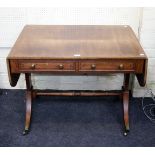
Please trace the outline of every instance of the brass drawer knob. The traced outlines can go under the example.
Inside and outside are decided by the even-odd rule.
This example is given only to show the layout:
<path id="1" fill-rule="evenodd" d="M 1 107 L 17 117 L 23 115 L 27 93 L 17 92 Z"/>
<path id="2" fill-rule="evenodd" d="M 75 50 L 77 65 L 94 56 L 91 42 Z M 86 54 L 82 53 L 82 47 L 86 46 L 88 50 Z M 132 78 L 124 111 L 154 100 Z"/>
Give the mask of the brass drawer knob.
<path id="1" fill-rule="evenodd" d="M 63 69 L 64 68 L 63 64 L 60 64 L 59 67 L 59 69 Z"/>
<path id="2" fill-rule="evenodd" d="M 33 69 L 35 69 L 35 64 L 32 64 L 31 67 Z"/>
<path id="3" fill-rule="evenodd" d="M 96 69 L 96 65 L 94 64 L 92 64 L 91 67 L 91 69 Z"/>
<path id="4" fill-rule="evenodd" d="M 121 71 L 124 67 L 124 65 L 122 64 L 121 65 L 120 63 L 119 68 Z"/>

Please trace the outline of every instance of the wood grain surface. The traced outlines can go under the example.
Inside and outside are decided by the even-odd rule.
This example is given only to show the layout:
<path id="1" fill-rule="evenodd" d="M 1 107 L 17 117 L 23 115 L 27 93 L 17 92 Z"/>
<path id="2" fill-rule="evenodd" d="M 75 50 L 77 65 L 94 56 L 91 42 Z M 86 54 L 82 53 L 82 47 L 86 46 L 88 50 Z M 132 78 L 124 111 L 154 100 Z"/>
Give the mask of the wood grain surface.
<path id="1" fill-rule="evenodd" d="M 29 59 L 50 59 L 48 58 L 55 59 L 93 59 L 98 58 L 96 59 L 107 58 L 121 58 L 144 59 L 146 55 L 145 54 L 130 26 L 116 26 L 111 25 L 103 26 L 102 25 L 98 26 L 94 25 L 95 26 L 89 25 L 47 25 L 26 25 L 23 30 L 16 42 L 9 55 L 9 59 L 22 59 L 20 58 Z"/>

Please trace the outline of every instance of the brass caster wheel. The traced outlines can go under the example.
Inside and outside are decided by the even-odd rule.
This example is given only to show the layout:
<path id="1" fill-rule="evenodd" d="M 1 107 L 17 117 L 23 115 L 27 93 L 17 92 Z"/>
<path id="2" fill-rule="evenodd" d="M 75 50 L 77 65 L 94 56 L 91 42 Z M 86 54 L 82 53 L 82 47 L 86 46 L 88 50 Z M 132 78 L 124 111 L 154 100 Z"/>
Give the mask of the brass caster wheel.
<path id="1" fill-rule="evenodd" d="M 129 131 L 130 130 L 125 130 L 124 134 L 122 135 L 127 136 L 129 132 Z"/>
<path id="2" fill-rule="evenodd" d="M 124 136 L 127 136 L 129 134 L 126 132 L 124 132 Z"/>
<path id="3" fill-rule="evenodd" d="M 29 130 L 24 130 L 23 132 L 23 136 L 27 135 L 29 132 Z"/>

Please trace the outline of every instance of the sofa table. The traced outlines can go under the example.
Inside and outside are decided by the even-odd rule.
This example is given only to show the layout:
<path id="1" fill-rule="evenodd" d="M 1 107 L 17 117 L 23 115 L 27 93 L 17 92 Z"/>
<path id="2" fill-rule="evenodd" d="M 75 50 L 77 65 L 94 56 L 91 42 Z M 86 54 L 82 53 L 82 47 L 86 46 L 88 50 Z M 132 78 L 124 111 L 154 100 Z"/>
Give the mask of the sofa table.
<path id="1" fill-rule="evenodd" d="M 21 73 L 25 73 L 26 85 L 26 117 L 24 134 L 28 133 L 30 125 L 32 100 L 38 95 L 48 95 L 91 96 L 114 95 L 118 95 L 122 97 L 124 116 L 124 135 L 127 135 L 129 128 L 129 85 L 130 75 L 132 74 L 136 75 L 140 86 L 145 86 L 147 69 L 147 57 L 143 50 L 130 26 L 124 25 L 106 25 L 102 26 L 92 25 L 26 25 L 21 33 L 7 58 L 8 71 L 10 83 L 11 86 L 16 86 Z M 124 74 L 124 83 L 121 91 L 73 91 L 47 92 L 44 90 L 34 90 L 31 81 L 31 73 L 58 75 L 76 75 L 74 76 L 83 75 L 104 75 L 108 73 L 120 73 Z"/>

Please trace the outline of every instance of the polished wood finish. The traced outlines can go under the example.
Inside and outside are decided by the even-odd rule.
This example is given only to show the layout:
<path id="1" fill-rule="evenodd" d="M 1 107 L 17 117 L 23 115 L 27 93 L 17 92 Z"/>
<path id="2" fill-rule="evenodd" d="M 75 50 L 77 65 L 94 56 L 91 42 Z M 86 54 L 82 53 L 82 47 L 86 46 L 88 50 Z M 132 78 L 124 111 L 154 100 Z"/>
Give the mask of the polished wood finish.
<path id="1" fill-rule="evenodd" d="M 31 61 L 27 60 L 22 60 L 24 61 L 20 61 L 18 65 L 19 65 L 19 71 L 63 71 L 61 70 L 66 71 L 75 71 L 75 63 L 70 61 L 65 61 L 67 62 L 61 61 L 53 61 L 39 62 L 35 60 Z"/>
<path id="2" fill-rule="evenodd" d="M 9 53 L 9 58 L 16 59 L 47 59 L 51 58 L 56 59 L 99 59 L 106 58 L 110 59 L 112 58 L 116 59 L 116 58 L 120 59 L 120 57 L 124 59 L 144 59 L 146 56 L 143 50 L 135 36 L 130 26 L 112 26 L 108 25 L 106 26 L 102 26 L 68 25 L 63 26 L 59 25 L 27 25 L 23 30 L 16 42 L 10 54 Z"/>
<path id="3" fill-rule="evenodd" d="M 58 59 L 62 61 L 65 60 L 65 64 L 58 63 L 61 65 L 65 65 L 66 67 L 62 67 L 63 71 L 72 71 L 75 65 L 67 66 L 66 61 L 69 60 L 75 61 L 74 62 L 77 67 L 76 70 L 79 72 L 74 72 L 77 74 L 84 74 L 80 72 L 78 70 L 82 66 L 78 66 L 81 60 L 91 60 L 95 61 L 101 60 L 103 64 L 107 61 L 110 63 L 104 64 L 107 70 L 101 69 L 102 72 L 120 72 L 120 68 L 124 71 L 131 71 L 135 72 L 138 80 L 141 86 L 144 86 L 146 82 L 147 59 L 145 54 L 130 26 L 103 26 L 67 25 L 63 26 L 57 25 L 53 26 L 49 25 L 28 25 L 24 27 L 24 28 L 11 51 L 7 59 L 10 83 L 13 87 L 16 85 L 20 75 L 19 73 L 27 71 L 27 72 L 31 71 L 36 72 L 44 71 L 49 72 L 54 71 L 55 73 L 61 71 L 54 64 L 54 61 L 58 60 Z M 113 64 L 115 60 L 119 61 L 119 65 L 116 61 L 114 65 Z M 26 69 L 25 67 L 31 67 L 31 70 Z M 108 70 L 108 67 L 113 65 L 113 67 Z M 30 62 L 24 63 L 27 59 Z M 53 60 L 53 62 L 45 62 L 51 60 L 49 61 Z M 49 63 L 49 65 L 46 66 L 46 63 Z M 35 62 L 39 60 L 39 63 Z M 125 67 L 119 67 L 120 65 Z M 37 69 L 34 67 L 38 66 Z M 118 68 L 118 70 L 115 69 Z"/>
<path id="4" fill-rule="evenodd" d="M 44 96 L 106 96 L 108 95 L 113 96 L 117 95 L 122 96 L 122 92 L 112 92 L 98 91 L 91 92 L 89 91 L 78 91 L 80 92 L 75 91 L 71 91 L 63 92 L 65 91 L 59 92 L 61 91 L 57 92 L 59 91 L 51 92 L 38 92 L 40 91 L 36 92 L 35 93 L 36 96 L 41 96 L 39 95 Z"/>
<path id="5" fill-rule="evenodd" d="M 38 95 L 53 95 L 76 96 L 90 96 L 113 95 L 118 95 L 122 96 L 124 113 L 125 136 L 129 130 L 129 81 L 131 73 L 136 75 L 140 85 L 144 86 L 146 82 L 147 66 L 147 58 L 144 52 L 130 26 L 119 25 L 115 26 L 113 25 L 99 26 L 95 25 L 91 26 L 85 25 L 52 25 L 28 25 L 24 27 L 24 28 L 7 58 L 8 71 L 10 83 L 11 86 L 15 86 L 17 84 L 20 74 L 24 73 L 26 77 L 27 92 L 26 111 L 26 116 L 25 131 L 28 131 L 30 125 L 32 100 Z M 58 75 L 103 75 L 107 73 L 124 73 L 124 83 L 123 88 L 121 92 L 49 92 L 41 92 L 33 89 L 31 82 L 31 73 L 47 74 Z"/>
<path id="6" fill-rule="evenodd" d="M 114 72 L 112 73 L 119 72 L 132 72 L 141 73 L 145 70 L 143 64 L 144 66 L 145 62 L 144 60 L 130 60 L 132 59 L 125 60 L 120 58 L 119 60 L 112 59 L 94 60 L 90 60 L 86 59 L 82 60 L 57 60 L 22 60 L 24 59 L 18 60 L 10 60 L 10 65 L 13 66 L 12 71 L 12 72 L 16 73 L 27 72 L 50 72 L 69 71 L 76 71 L 74 70 L 78 71 L 73 73 L 75 74 L 83 74 L 83 72 L 88 73 L 89 75 L 90 71 L 93 71 L 100 72 L 100 74 L 107 72 Z"/>
<path id="7" fill-rule="evenodd" d="M 125 130 L 124 134 L 126 137 L 126 135 L 129 131 L 129 86 L 130 74 L 124 74 L 124 78 L 123 91 L 123 104 L 124 116 Z"/>
<path id="8" fill-rule="evenodd" d="M 96 60 L 90 61 L 90 60 L 88 61 L 81 61 L 79 67 L 79 71 L 93 71 L 91 70 L 96 71 L 102 71 L 100 72 L 111 71 L 115 72 L 120 71 L 118 72 L 123 71 L 124 73 L 124 71 L 128 72 L 128 71 L 132 72 L 132 71 L 134 72 L 136 68 L 135 67 L 135 63 L 131 61 L 115 60 L 117 61 L 113 60 L 110 60 L 110 63 L 109 60 L 99 61 L 94 61 Z"/>
<path id="9" fill-rule="evenodd" d="M 33 87 L 31 81 L 31 74 L 27 74 L 26 72 L 25 76 L 26 84 L 27 91 L 26 89 L 26 115 L 25 119 L 26 117 L 25 124 L 25 129 L 23 133 L 23 134 L 27 134 L 29 130 L 31 118 L 31 114 L 32 104 L 32 91 Z"/>

